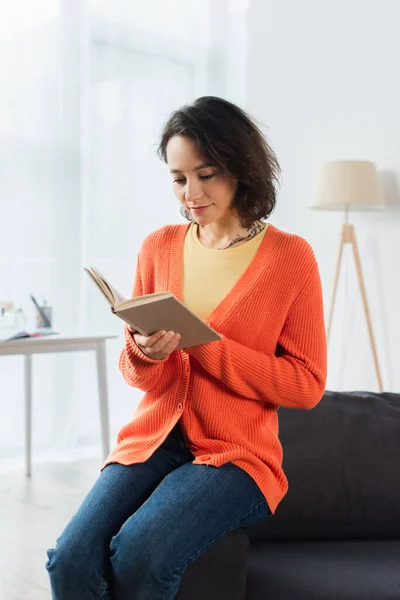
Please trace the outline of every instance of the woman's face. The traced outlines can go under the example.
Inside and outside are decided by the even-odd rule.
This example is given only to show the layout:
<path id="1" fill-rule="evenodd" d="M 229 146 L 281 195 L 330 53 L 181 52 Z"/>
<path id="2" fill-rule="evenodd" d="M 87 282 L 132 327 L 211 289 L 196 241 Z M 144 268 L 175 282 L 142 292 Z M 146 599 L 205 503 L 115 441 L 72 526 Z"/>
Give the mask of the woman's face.
<path id="1" fill-rule="evenodd" d="M 173 181 L 174 193 L 180 202 L 199 224 L 204 225 L 217 221 L 232 217 L 230 210 L 237 187 L 237 180 L 221 172 L 204 157 L 195 140 L 185 136 L 174 136 L 169 141 L 166 148 L 167 161 Z M 208 207 L 201 210 L 195 210 L 200 207 Z"/>

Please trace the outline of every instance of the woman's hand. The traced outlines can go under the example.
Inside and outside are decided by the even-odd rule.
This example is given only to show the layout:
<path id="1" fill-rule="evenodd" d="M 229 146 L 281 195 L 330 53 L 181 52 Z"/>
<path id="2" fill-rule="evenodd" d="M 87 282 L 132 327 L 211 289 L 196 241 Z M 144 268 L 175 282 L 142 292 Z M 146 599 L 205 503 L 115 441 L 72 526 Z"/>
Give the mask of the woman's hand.
<path id="1" fill-rule="evenodd" d="M 131 333 L 134 339 L 136 344 L 144 354 L 153 359 L 158 360 L 162 360 L 168 357 L 176 348 L 181 338 L 181 335 L 172 331 L 167 332 L 163 330 L 156 332 L 150 336 L 144 336 L 136 332 L 132 327 L 128 325 L 128 329 Z"/>

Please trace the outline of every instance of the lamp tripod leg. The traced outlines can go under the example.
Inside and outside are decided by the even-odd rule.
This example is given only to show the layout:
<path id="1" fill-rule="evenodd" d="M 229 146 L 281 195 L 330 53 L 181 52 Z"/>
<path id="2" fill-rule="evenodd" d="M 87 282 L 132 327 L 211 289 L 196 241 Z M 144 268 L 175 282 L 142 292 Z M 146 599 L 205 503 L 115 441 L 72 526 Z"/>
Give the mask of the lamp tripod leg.
<path id="1" fill-rule="evenodd" d="M 351 242 L 352 246 L 356 269 L 365 315 L 367 323 L 369 337 L 371 345 L 377 378 L 380 392 L 383 392 L 383 386 L 380 371 L 376 346 L 374 338 L 370 314 L 367 299 L 359 254 L 354 231 L 353 229 Z"/>
<path id="2" fill-rule="evenodd" d="M 329 340 L 335 303 L 336 295 L 338 284 L 339 276 L 344 245 L 345 241 L 344 234 L 344 230 L 342 230 L 342 234 L 337 258 L 335 273 L 333 290 L 332 293 L 330 306 L 328 319 L 327 324 L 327 340 L 329 343 Z"/>

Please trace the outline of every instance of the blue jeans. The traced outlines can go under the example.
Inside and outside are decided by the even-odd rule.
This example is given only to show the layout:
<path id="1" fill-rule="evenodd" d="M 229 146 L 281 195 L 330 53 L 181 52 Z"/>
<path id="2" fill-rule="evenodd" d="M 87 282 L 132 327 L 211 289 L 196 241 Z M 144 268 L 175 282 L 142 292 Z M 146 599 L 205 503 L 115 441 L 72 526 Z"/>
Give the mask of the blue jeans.
<path id="1" fill-rule="evenodd" d="M 236 528 L 257 525 L 269 515 L 268 505 L 254 480 L 244 471 L 230 462 L 218 467 L 192 464 L 194 456 L 185 445 L 178 422 L 161 447 L 146 462 L 125 466 L 113 463 L 103 470 L 76 513 L 57 540 L 55 549 L 47 550 L 48 560 L 46 565 L 50 578 L 53 600 L 172 600 L 177 594 L 184 569 L 210 546 Z"/>

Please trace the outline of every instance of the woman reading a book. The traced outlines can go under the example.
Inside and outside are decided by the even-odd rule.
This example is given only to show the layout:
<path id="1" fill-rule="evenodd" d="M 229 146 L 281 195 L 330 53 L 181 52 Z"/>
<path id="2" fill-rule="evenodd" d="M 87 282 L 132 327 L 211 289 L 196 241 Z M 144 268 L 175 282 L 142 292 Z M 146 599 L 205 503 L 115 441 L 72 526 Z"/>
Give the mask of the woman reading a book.
<path id="1" fill-rule="evenodd" d="M 177 594 L 184 571 L 206 549 L 234 529 L 257 525 L 276 511 L 289 486 L 282 468 L 282 449 L 278 436 L 278 407 L 312 409 L 323 396 L 326 377 L 326 346 L 320 277 L 314 253 L 304 238 L 280 230 L 268 221 L 275 205 L 279 166 L 271 147 L 254 121 L 242 109 L 220 98 L 203 97 L 173 113 L 163 129 L 159 152 L 171 172 L 172 185 L 187 223 L 163 226 L 146 237 L 138 254 L 133 297 L 168 290 L 223 337 L 219 340 L 177 350 L 181 332 L 164 330 L 145 337 L 127 326 L 119 365 L 126 383 L 145 392 L 132 420 L 119 431 L 117 444 L 105 462 L 99 478 L 57 542 L 56 548 L 48 551 L 48 568 L 54 600 L 134 599 L 147 600 L 172 600 Z"/>

